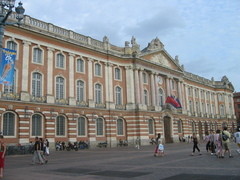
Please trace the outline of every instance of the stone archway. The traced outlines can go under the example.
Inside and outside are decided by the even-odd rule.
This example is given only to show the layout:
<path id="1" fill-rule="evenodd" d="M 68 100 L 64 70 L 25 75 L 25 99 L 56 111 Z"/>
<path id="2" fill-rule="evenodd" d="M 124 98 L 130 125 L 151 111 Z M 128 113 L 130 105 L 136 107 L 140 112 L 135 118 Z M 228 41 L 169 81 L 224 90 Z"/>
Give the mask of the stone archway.
<path id="1" fill-rule="evenodd" d="M 171 118 L 169 116 L 165 116 L 164 119 L 164 131 L 165 139 L 165 143 L 173 143 L 172 132 Z"/>

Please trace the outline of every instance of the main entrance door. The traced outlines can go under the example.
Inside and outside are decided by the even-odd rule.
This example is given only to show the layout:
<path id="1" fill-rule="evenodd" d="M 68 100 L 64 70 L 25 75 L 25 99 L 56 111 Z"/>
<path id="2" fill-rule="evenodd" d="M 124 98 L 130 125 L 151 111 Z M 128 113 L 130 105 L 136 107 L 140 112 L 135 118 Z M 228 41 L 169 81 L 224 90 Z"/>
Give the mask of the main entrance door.
<path id="1" fill-rule="evenodd" d="M 172 128 L 171 123 L 171 118 L 167 116 L 165 116 L 164 119 L 164 129 L 165 139 L 165 143 L 172 143 L 173 141 L 171 134 L 172 131 L 171 126 Z"/>

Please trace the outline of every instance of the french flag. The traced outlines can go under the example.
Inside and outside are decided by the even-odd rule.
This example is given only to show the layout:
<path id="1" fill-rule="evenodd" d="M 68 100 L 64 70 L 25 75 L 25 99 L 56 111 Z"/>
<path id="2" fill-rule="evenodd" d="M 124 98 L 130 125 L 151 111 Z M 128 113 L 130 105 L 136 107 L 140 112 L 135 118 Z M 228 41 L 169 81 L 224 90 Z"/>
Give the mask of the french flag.
<path id="1" fill-rule="evenodd" d="M 181 108 L 182 107 L 180 102 L 178 98 L 174 99 L 176 98 L 172 96 L 168 96 L 165 103 L 168 103 L 172 105 L 176 108 Z"/>

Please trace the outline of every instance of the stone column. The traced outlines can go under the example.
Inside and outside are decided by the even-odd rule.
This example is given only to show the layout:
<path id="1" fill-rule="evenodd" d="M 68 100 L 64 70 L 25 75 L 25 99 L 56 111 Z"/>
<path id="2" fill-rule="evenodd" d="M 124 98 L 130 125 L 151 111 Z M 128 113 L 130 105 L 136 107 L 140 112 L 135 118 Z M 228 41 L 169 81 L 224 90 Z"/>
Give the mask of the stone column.
<path id="1" fill-rule="evenodd" d="M 125 66 L 126 72 L 126 84 L 127 100 L 127 104 L 126 108 L 127 110 L 131 109 L 135 109 L 136 108 L 135 105 L 135 92 L 136 88 L 134 88 L 134 75 L 132 66 L 127 66 L 126 68 Z"/>
<path id="2" fill-rule="evenodd" d="M 225 115 L 228 115 L 229 111 L 229 108 L 228 97 L 226 93 L 224 93 L 224 103 L 225 111 Z"/>
<path id="3" fill-rule="evenodd" d="M 190 111 L 189 104 L 189 100 L 188 96 L 189 96 L 188 90 L 189 86 L 187 85 L 185 85 L 185 89 L 186 101 L 186 110 L 189 111 Z"/>
<path id="4" fill-rule="evenodd" d="M 93 93 L 94 89 L 93 84 L 93 59 L 89 58 L 88 61 L 88 89 L 87 87 L 88 91 L 88 99 L 89 107 L 95 107 L 95 105 L 93 97 L 94 97 L 93 95 L 94 91 Z"/>
<path id="5" fill-rule="evenodd" d="M 136 94 L 135 98 L 136 100 L 135 99 L 136 103 L 136 104 L 140 104 L 140 94 L 139 79 L 138 68 L 136 68 L 135 70 L 134 68 L 135 80 L 134 82 Z"/>
<path id="6" fill-rule="evenodd" d="M 213 95 L 215 96 L 215 110 L 217 111 L 215 111 L 218 116 L 219 114 L 219 110 L 218 99 L 217 95 L 218 97 L 218 94 Z"/>
<path id="7" fill-rule="evenodd" d="M 154 106 L 156 105 L 156 99 L 155 86 L 154 75 L 152 72 L 150 76 L 151 80 L 151 100 L 152 104 L 151 102 L 152 106 Z"/>
<path id="8" fill-rule="evenodd" d="M 140 69 L 140 70 L 139 74 L 140 72 L 139 79 L 140 93 L 140 104 L 144 104 L 144 100 L 143 96 L 144 98 L 143 90 L 144 92 L 143 85 L 143 69 Z"/>
<path id="9" fill-rule="evenodd" d="M 182 103 L 183 99 L 182 87 L 181 83 L 183 83 L 179 80 L 177 84 L 178 86 L 178 98 L 182 106 L 182 110 L 183 108 L 183 101 Z"/>
<path id="10" fill-rule="evenodd" d="M 54 62 L 54 58 L 53 53 L 54 49 L 52 48 L 48 48 L 47 55 L 47 103 L 53 104 L 54 102 L 54 96 L 53 91 L 54 87 L 53 72 L 54 67 L 53 66 Z"/>
<path id="11" fill-rule="evenodd" d="M 30 59 L 29 54 L 31 42 L 25 41 L 23 41 L 23 53 L 22 70 L 22 85 L 21 94 L 20 98 L 21 96 L 21 101 L 30 101 L 30 95 L 28 91 L 29 77 L 29 63 Z"/>
<path id="12" fill-rule="evenodd" d="M 114 94 L 113 87 L 114 89 L 113 84 L 113 72 L 112 70 L 113 64 L 109 63 L 105 63 L 105 77 L 106 89 L 105 87 L 106 92 L 105 97 L 106 95 L 106 108 L 108 109 L 112 109 L 116 108 L 114 107 L 113 98 Z"/>
<path id="13" fill-rule="evenodd" d="M 155 99 L 156 106 L 159 106 L 160 101 L 159 96 L 159 92 L 158 83 L 157 74 L 154 74 L 154 78 L 155 88 L 155 93 L 156 101 Z"/>
<path id="14" fill-rule="evenodd" d="M 170 81 L 170 79 L 167 75 L 166 79 L 167 91 L 167 96 L 170 96 L 171 94 Z"/>
<path id="15" fill-rule="evenodd" d="M 195 88 L 192 88 L 193 100 L 193 111 L 196 117 L 196 111 L 197 113 L 196 106 L 196 102 L 195 98 L 196 98 L 195 92 Z"/>
<path id="16" fill-rule="evenodd" d="M 74 94 L 75 90 L 76 89 L 74 83 L 75 85 L 74 79 L 75 81 L 74 75 L 75 71 L 74 66 L 74 56 L 76 55 L 69 53 L 69 80 L 68 78 L 69 84 L 69 105 L 76 105 L 76 99 Z"/>

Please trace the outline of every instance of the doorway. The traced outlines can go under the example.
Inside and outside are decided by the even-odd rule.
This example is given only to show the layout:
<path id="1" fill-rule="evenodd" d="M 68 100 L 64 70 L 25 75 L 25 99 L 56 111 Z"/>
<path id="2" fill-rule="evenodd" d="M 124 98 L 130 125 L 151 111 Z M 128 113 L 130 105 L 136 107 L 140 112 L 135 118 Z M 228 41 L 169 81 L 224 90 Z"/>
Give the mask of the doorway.
<path id="1" fill-rule="evenodd" d="M 172 133 L 170 132 L 172 132 L 171 119 L 169 116 L 165 116 L 164 119 L 164 131 L 165 139 L 165 143 L 173 143 Z"/>

